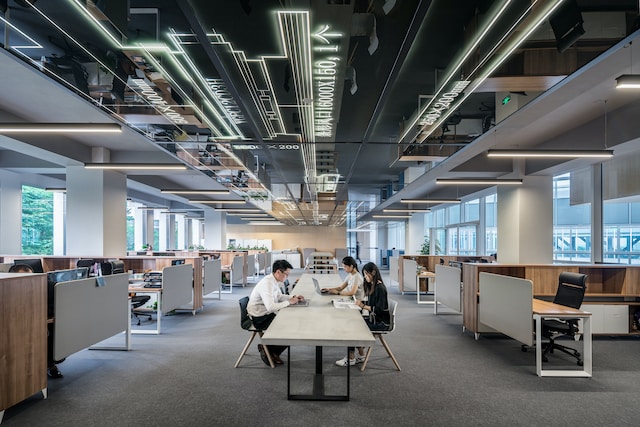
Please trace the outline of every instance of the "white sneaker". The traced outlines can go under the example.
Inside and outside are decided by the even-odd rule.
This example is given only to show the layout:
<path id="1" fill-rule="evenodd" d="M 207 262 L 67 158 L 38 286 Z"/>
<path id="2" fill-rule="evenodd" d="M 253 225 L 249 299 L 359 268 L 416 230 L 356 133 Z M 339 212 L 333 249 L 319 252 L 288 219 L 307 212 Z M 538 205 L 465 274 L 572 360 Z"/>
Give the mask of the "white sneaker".
<path id="1" fill-rule="evenodd" d="M 337 366 L 341 366 L 346 367 L 347 365 L 348 364 L 352 366 L 356 364 L 356 359 L 351 359 L 347 357 L 349 356 L 345 356 L 344 358 L 339 360 L 335 362 Z"/>
<path id="2" fill-rule="evenodd" d="M 355 363 L 363 363 L 365 361 L 366 355 L 367 354 L 363 355 L 356 354 L 355 357 Z"/>

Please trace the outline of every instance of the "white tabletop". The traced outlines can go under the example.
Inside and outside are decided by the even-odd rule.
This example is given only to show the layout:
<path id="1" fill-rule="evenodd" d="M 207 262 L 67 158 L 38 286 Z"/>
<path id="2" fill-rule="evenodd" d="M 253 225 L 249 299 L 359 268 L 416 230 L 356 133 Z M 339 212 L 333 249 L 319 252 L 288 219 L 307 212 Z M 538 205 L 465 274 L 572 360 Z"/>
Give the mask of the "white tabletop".
<path id="1" fill-rule="evenodd" d="M 338 274 L 303 274 L 292 293 L 304 296 L 311 301 L 308 307 L 288 307 L 281 310 L 262 337 L 262 343 L 269 345 L 300 345 L 323 346 L 369 346 L 376 340 L 363 319 L 359 310 L 334 308 L 331 302 L 333 298 L 339 298 L 335 295 L 318 295 L 311 279 L 315 277 L 319 282 L 321 287 L 335 287 L 343 282 Z"/>

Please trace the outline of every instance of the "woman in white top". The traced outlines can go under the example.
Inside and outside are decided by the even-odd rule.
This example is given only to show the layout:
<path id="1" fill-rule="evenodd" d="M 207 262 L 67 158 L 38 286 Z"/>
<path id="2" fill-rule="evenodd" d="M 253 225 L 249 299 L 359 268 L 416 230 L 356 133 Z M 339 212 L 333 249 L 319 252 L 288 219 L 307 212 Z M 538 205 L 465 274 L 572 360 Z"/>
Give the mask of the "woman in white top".
<path id="1" fill-rule="evenodd" d="M 332 288 L 327 288 L 323 289 L 331 294 L 345 296 L 354 296 L 358 300 L 364 299 L 364 290 L 363 286 L 364 280 L 358 269 L 356 261 L 353 257 L 347 256 L 342 261 L 343 268 L 347 275 L 345 281 L 339 286 Z"/>
<path id="2" fill-rule="evenodd" d="M 360 301 L 365 298 L 364 285 L 364 280 L 358 269 L 356 260 L 352 256 L 347 256 L 342 261 L 343 268 L 347 275 L 346 280 L 339 286 L 326 289 L 329 293 L 344 296 L 353 296 L 356 300 Z M 347 366 L 347 364 L 354 365 L 357 363 L 362 363 L 365 358 L 364 347 L 357 347 L 358 353 L 356 355 L 354 351 L 349 351 L 349 356 L 342 359 L 335 363 L 339 366 Z"/>

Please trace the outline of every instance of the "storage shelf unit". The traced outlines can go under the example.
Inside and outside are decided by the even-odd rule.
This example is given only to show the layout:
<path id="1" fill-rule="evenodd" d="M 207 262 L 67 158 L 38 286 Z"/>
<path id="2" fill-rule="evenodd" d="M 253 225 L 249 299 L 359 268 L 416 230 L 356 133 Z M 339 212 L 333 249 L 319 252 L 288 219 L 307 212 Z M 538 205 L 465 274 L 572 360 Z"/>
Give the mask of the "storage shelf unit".
<path id="1" fill-rule="evenodd" d="M 310 254 L 308 263 L 306 266 L 306 270 L 314 274 L 318 274 L 337 273 L 337 263 L 332 253 L 326 252 L 314 252 Z"/>

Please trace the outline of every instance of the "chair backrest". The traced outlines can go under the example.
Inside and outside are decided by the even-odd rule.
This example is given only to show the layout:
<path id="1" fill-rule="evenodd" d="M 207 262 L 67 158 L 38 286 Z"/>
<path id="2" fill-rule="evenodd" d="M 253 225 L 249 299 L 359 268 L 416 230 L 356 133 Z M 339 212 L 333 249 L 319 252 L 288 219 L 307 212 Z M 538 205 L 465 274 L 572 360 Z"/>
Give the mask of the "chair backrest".
<path id="1" fill-rule="evenodd" d="M 390 299 L 388 300 L 390 319 L 389 332 L 391 332 L 395 329 L 396 321 L 395 319 L 396 315 L 397 306 L 398 304 L 396 300 Z"/>
<path id="2" fill-rule="evenodd" d="M 239 300 L 240 312 L 241 316 L 240 321 L 241 327 L 246 330 L 249 330 L 252 326 L 252 322 L 248 314 L 247 308 L 249 300 L 249 296 L 245 296 Z"/>
<path id="3" fill-rule="evenodd" d="M 554 303 L 578 309 L 582 304 L 586 290 L 586 283 L 587 275 L 579 273 L 567 272 L 562 272 L 559 276 L 559 282 L 557 291 L 553 301 Z"/>

